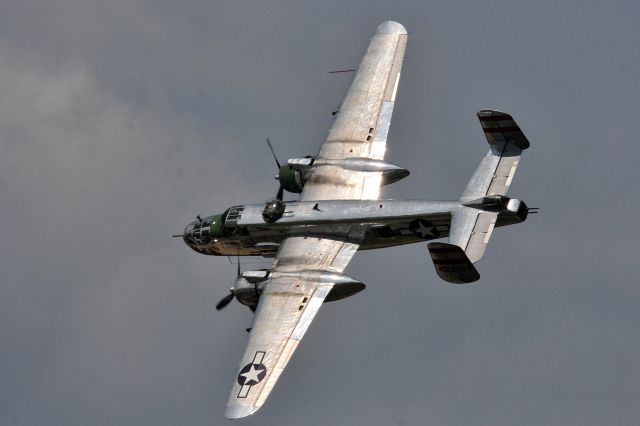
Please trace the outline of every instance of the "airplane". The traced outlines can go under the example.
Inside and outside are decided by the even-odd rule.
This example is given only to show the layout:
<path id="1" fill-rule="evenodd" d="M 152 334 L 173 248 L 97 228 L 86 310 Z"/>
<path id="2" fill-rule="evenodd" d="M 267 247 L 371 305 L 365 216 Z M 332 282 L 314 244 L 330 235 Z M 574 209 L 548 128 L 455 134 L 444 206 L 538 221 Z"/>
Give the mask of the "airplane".
<path id="1" fill-rule="evenodd" d="M 377 27 L 330 129 L 317 155 L 291 159 L 281 165 L 268 138 L 267 143 L 279 168 L 277 196 L 264 203 L 234 206 L 219 214 L 196 218 L 180 236 L 190 248 L 205 255 L 228 256 L 263 256 L 274 260 L 269 269 L 241 272 L 238 262 L 238 275 L 230 293 L 215 306 L 219 311 L 235 298 L 255 312 L 247 346 L 238 368 L 224 415 L 231 420 L 254 414 L 265 402 L 322 304 L 354 295 L 366 288 L 363 283 L 343 273 L 356 251 L 425 242 L 438 276 L 449 283 L 463 284 L 477 281 L 480 276 L 474 264 L 482 258 L 494 228 L 523 222 L 535 209 L 527 207 L 524 201 L 506 196 L 522 152 L 531 145 L 511 115 L 494 110 L 482 110 L 476 113 L 490 148 L 459 198 L 453 201 L 379 200 L 380 189 L 410 175 L 407 169 L 384 160 L 388 132 L 396 96 L 408 33 L 400 23 L 387 20 Z M 300 195 L 298 201 L 284 201 L 284 190 Z"/>

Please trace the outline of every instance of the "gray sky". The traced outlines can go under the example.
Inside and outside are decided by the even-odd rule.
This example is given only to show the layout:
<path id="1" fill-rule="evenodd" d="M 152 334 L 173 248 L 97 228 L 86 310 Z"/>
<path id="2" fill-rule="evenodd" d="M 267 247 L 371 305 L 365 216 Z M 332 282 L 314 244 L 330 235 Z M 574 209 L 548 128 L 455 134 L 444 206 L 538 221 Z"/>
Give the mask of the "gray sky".
<path id="1" fill-rule="evenodd" d="M 225 294 L 236 272 L 226 259 L 200 256 L 170 237 L 198 214 L 220 212 L 232 204 L 260 202 L 276 192 L 275 169 L 263 139 L 269 135 L 282 159 L 316 153 L 348 84 L 348 76 L 327 74 L 328 70 L 356 66 L 376 25 L 389 18 L 407 26 L 410 37 L 389 138 L 388 159 L 409 168 L 412 176 L 384 190 L 387 198 L 456 199 L 487 147 L 474 112 L 494 107 L 512 113 L 533 144 L 525 154 L 510 193 L 543 210 L 522 225 L 496 231 L 479 269 L 482 281 L 470 286 L 450 286 L 437 278 L 424 244 L 358 254 L 346 272 L 368 284 L 366 292 L 323 307 L 264 408 L 242 424 L 629 425 L 640 419 L 640 331 L 637 197 L 640 121 L 638 2 L 626 1 L 455 1 L 304 2 L 183 1 L 5 0 L 0 3 L 0 266 L 0 424 L 13 425 L 222 425 L 224 405 L 246 342 L 251 313 L 237 302 L 218 314 L 213 306 Z"/>

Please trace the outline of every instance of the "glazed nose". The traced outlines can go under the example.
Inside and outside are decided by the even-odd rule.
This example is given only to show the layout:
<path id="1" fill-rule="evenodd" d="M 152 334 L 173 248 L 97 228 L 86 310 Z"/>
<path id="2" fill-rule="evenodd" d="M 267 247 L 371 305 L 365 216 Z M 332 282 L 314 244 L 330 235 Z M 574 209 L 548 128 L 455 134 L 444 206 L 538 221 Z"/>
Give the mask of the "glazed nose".
<path id="1" fill-rule="evenodd" d="M 188 245 L 192 244 L 194 242 L 194 238 L 196 225 L 196 221 L 189 223 L 186 227 L 183 233 L 183 238 L 184 242 Z"/>

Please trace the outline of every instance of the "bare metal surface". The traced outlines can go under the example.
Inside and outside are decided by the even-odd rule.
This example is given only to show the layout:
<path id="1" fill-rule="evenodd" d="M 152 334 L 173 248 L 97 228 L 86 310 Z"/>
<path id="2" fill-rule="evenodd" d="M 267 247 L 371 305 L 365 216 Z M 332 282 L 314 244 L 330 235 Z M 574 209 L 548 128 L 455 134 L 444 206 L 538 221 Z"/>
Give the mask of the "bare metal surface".
<path id="1" fill-rule="evenodd" d="M 283 216 L 271 223 L 265 223 L 262 204 L 234 207 L 229 224 L 233 236 L 213 244 L 228 244 L 225 248 L 249 251 L 260 243 L 279 244 L 279 249 L 269 274 L 247 274 L 261 281 L 254 283 L 254 293 L 261 291 L 248 343 L 230 394 L 225 415 L 230 419 L 251 415 L 264 403 L 333 286 L 337 284 L 352 284 L 358 282 L 341 274 L 362 244 L 378 247 L 449 237 L 449 243 L 432 243 L 430 250 L 439 275 L 451 282 L 472 282 L 480 277 L 471 263 L 480 259 L 489 240 L 498 214 L 464 206 L 464 202 L 480 199 L 488 194 L 503 194 L 511 182 L 525 139 L 509 115 L 494 111 L 484 111 L 478 114 L 491 149 L 474 174 L 459 201 L 406 201 L 378 200 L 383 172 L 395 174 L 405 169 L 382 162 L 408 34 L 401 24 L 385 22 L 379 26 L 373 37 L 327 137 L 314 160 L 296 159 L 289 162 L 298 169 L 312 170 L 301 194 L 300 202 L 285 202 Z M 249 291 L 251 283 L 242 281 Z M 391 175 L 388 180 L 399 177 Z"/>
<path id="2" fill-rule="evenodd" d="M 380 160 L 384 158 L 386 147 L 386 139 L 408 34 L 402 25 L 388 22 L 380 25 L 373 36 L 351 85 L 340 107 L 333 125 L 320 149 L 319 158 L 338 160 L 355 157 L 360 157 Z M 380 173 L 363 173 L 348 171 L 338 167 L 327 165 L 318 167 L 305 187 L 300 200 L 347 199 L 378 199 L 381 178 Z"/>
<path id="3" fill-rule="evenodd" d="M 489 151 L 482 160 L 469 182 L 460 199 L 464 203 L 487 196 L 506 194 L 514 176 L 523 149 L 530 145 L 526 138 L 510 115 L 497 111 L 485 110 L 477 114 L 490 147 Z M 463 248 L 471 261 L 475 263 L 481 259 L 489 241 L 497 219 L 497 213 L 473 211 L 465 206 L 453 212 L 449 242 Z"/>
<path id="4" fill-rule="evenodd" d="M 327 200 L 314 202 L 288 202 L 284 216 L 275 223 L 265 223 L 261 213 L 264 205 L 260 204 L 242 206 L 242 216 L 233 220 L 233 224 L 236 234 L 220 239 L 213 239 L 208 243 L 190 244 L 193 249 L 203 254 L 220 255 L 261 255 L 267 257 L 275 254 L 283 240 L 292 236 L 305 236 L 309 238 L 346 238 L 354 225 L 365 226 L 370 228 L 379 225 L 389 225 L 394 231 L 395 235 L 391 238 L 378 237 L 369 230 L 364 241 L 360 245 L 360 249 L 380 248 L 412 243 L 430 239 L 446 237 L 449 231 L 451 213 L 460 207 L 461 203 L 457 201 L 365 200 Z M 438 228 L 438 233 L 430 236 L 417 234 L 410 229 L 412 222 L 417 219 L 428 221 Z"/>
<path id="5" fill-rule="evenodd" d="M 303 273 L 298 275 L 286 274 L 273 278 L 266 286 L 260 300 L 245 353 L 240 364 L 239 369 L 251 362 L 257 352 L 264 351 L 266 354 L 262 362 L 267 370 L 267 375 L 261 382 L 253 386 L 244 398 L 239 398 L 241 385 L 234 381 L 225 415 L 231 419 L 239 413 L 249 413 L 263 404 L 324 300 L 333 286 L 333 282 L 320 282 L 315 279 L 320 277 L 314 274 L 312 281 Z M 342 271 L 357 249 L 356 244 L 332 240 L 319 239 L 310 244 L 302 236 L 286 239 L 283 245 L 291 248 L 287 250 L 313 250 L 313 253 L 304 253 L 278 267 L 283 257 L 278 256 L 274 274 L 299 268 L 338 272 Z M 238 406 L 247 407 L 243 409 L 234 408 Z"/>
<path id="6" fill-rule="evenodd" d="M 505 195 L 511 183 L 517 167 L 523 147 L 528 147 L 529 143 L 511 116 L 497 111 L 480 111 L 478 115 L 487 140 L 490 145 L 490 149 L 481 162 L 468 184 L 460 199 L 463 203 L 469 201 L 489 195 Z M 501 126 L 512 131 L 505 133 L 493 132 Z M 492 120 L 496 118 L 505 117 L 504 121 Z M 481 121 L 491 119 L 491 121 Z"/>
<path id="7" fill-rule="evenodd" d="M 401 24 L 386 22 L 379 26 L 371 41 L 327 138 L 320 148 L 320 159 L 339 160 L 357 157 L 383 160 L 390 114 L 396 90 L 407 34 Z M 259 303 L 246 350 L 239 367 L 240 371 L 254 359 L 257 353 L 265 353 L 262 363 L 266 369 L 266 377 L 246 391 L 246 387 L 234 381 L 225 415 L 231 419 L 250 414 L 263 404 L 334 283 L 323 283 L 283 276 L 270 281 L 266 286 Z M 344 237 L 327 239 L 304 236 L 290 236 L 283 241 L 273 265 L 274 272 L 294 272 L 308 269 L 342 273 L 364 239 L 365 229 L 357 224 L 332 227 Z M 317 166 L 301 195 L 301 201 L 333 199 L 378 199 L 382 173 L 353 171 L 334 165 Z M 293 220 L 297 213 L 288 208 L 282 220 Z M 388 104 L 383 123 L 378 122 L 384 100 Z M 320 212 L 312 207 L 310 212 L 297 212 L 298 218 Z M 371 150 L 377 132 L 378 137 L 375 151 Z M 248 220 L 246 215 L 239 220 Z"/>

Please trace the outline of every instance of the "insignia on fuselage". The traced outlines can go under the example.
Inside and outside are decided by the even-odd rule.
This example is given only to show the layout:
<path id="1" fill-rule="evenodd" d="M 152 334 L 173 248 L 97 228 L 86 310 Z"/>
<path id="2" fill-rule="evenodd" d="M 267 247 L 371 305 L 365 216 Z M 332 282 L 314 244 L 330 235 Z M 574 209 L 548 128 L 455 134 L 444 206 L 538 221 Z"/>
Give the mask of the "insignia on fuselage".
<path id="1" fill-rule="evenodd" d="M 413 233 L 420 237 L 424 239 L 434 239 L 440 237 L 440 232 L 437 228 L 432 222 L 422 219 L 416 219 L 410 223 L 409 228 Z"/>

